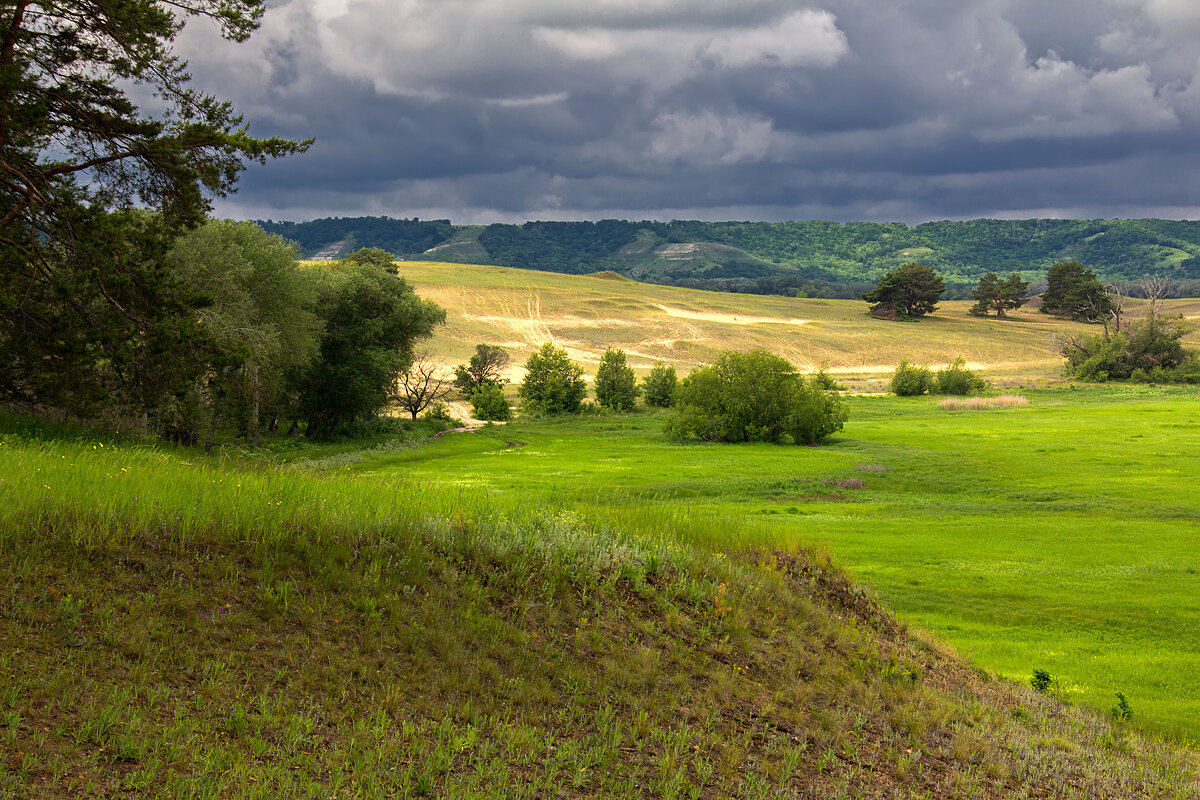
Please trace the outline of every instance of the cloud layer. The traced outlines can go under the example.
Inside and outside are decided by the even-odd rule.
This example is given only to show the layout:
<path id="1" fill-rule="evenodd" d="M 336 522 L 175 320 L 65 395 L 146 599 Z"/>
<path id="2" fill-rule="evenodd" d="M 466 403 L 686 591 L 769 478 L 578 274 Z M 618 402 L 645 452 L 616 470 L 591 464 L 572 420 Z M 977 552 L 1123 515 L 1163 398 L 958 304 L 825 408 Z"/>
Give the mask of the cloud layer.
<path id="1" fill-rule="evenodd" d="M 289 0 L 270 2 L 261 30 L 245 45 L 224 44 L 210 27 L 192 22 L 178 41 L 199 86 L 235 102 L 256 134 L 318 138 L 309 154 L 248 171 L 239 194 L 217 204 L 226 216 L 300 219 L 336 214 L 450 217 L 457 222 L 624 218 L 922 220 L 987 216 L 1200 216 L 1194 185 L 1200 161 L 1200 3 L 1172 0 L 835 0 L 805 9 L 781 0 Z"/>

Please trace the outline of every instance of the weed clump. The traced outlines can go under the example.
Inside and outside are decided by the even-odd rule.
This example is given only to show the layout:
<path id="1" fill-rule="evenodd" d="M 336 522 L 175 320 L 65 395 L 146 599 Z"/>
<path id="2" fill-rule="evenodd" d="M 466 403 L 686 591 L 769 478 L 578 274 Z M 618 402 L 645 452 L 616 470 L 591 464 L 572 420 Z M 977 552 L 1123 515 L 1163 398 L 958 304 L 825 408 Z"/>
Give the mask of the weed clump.
<path id="1" fill-rule="evenodd" d="M 1131 705 L 1128 701 L 1125 695 L 1121 692 L 1116 692 L 1117 701 L 1111 709 L 1110 713 L 1113 718 L 1118 721 L 1128 721 L 1132 720 L 1134 713 Z"/>

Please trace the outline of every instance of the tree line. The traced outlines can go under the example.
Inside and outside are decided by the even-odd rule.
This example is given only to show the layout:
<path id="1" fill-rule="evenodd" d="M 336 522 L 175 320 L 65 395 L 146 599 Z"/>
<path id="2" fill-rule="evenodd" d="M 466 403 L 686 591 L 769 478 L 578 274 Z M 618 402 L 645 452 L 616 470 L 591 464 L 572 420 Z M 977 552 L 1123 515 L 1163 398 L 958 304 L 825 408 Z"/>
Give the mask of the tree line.
<path id="1" fill-rule="evenodd" d="M 846 295 L 844 285 L 870 283 L 881 275 L 915 259 L 936 269 L 951 286 L 972 286 L 987 272 L 1016 273 L 1030 281 L 1056 263 L 1075 260 L 1090 264 L 1107 281 L 1137 281 L 1152 274 L 1169 272 L 1178 285 L 1200 294 L 1200 222 L 1161 220 L 983 220 L 931 222 L 911 227 L 898 223 L 804 221 L 778 222 L 627 221 L 569 222 L 536 221 L 519 224 L 495 224 L 480 228 L 450 225 L 448 220 L 424 221 L 366 217 L 324 219 L 301 223 L 262 222 L 271 231 L 300 241 L 307 256 L 327 245 L 344 242 L 346 248 L 377 246 L 404 258 L 416 257 L 437 244 L 468 239 L 479 245 L 468 258 L 502 266 L 579 274 L 610 270 L 641 280 L 729 291 L 835 297 Z M 684 259 L 659 250 L 680 243 L 702 245 Z M 401 237 L 393 229 L 409 231 Z"/>
<path id="2" fill-rule="evenodd" d="M 1200 352 L 1183 347 L 1182 340 L 1193 326 L 1181 316 L 1163 315 L 1160 301 L 1172 295 L 1171 282 L 1162 276 L 1147 277 L 1136 289 L 1120 284 L 1103 284 L 1093 271 L 1074 260 L 1051 265 L 1046 277 L 1046 288 L 1040 295 L 1040 312 L 1100 325 L 1104 332 L 1058 334 L 1059 350 L 1066 360 L 1064 374 L 1089 381 L 1126 380 L 1153 382 L 1200 383 Z M 934 311 L 945 286 L 940 276 L 928 266 L 914 261 L 883 276 L 874 289 L 860 296 L 870 304 L 870 313 L 876 317 L 916 319 Z M 973 315 L 1006 317 L 1006 311 L 1022 307 L 1029 299 L 1029 284 L 1015 273 L 1004 279 L 993 273 L 986 273 L 971 293 L 976 302 L 969 310 Z M 921 391 L 898 390 L 897 394 L 919 394 L 930 386 L 931 376 L 902 364 L 893 383 L 902 386 L 925 386 Z M 1146 300 L 1140 317 L 1129 319 L 1126 302 L 1135 295 Z"/>

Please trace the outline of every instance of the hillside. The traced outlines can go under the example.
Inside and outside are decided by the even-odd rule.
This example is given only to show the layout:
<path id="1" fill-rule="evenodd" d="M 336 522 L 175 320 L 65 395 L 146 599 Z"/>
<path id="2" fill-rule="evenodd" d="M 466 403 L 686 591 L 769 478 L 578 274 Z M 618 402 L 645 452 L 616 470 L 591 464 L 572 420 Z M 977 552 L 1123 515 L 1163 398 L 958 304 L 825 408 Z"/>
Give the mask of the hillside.
<path id="1" fill-rule="evenodd" d="M 289 465 L 245 456 L 221 459 L 0 417 L 0 586 L 0 794 L 9 797 L 428 797 L 883 798 L 906 797 L 1198 797 L 1196 753 L 980 672 L 897 623 L 822 557 L 800 548 L 770 548 L 764 532 L 688 511 L 658 512 L 633 503 L 589 510 L 343 471 L 357 453 L 310 450 Z M 421 444 L 392 440 L 372 452 L 394 454 Z"/>
<path id="2" fill-rule="evenodd" d="M 1185 293 L 1196 293 L 1192 281 L 1200 281 L 1200 222 L 1161 220 L 985 220 L 932 222 L 911 227 L 898 223 L 804 221 L 775 223 L 674 221 L 669 223 L 610 220 L 598 222 L 531 222 L 520 225 L 454 226 L 447 220 L 428 221 L 367 217 L 322 219 L 304 223 L 259 221 L 265 229 L 299 242 L 302 254 L 310 257 L 323 250 L 340 255 L 362 246 L 380 247 L 403 259 L 437 258 L 442 261 L 477 263 L 573 274 L 610 270 L 648 282 L 737 292 L 853 298 L 884 272 L 916 259 L 936 269 L 950 284 L 950 296 L 963 297 L 985 272 L 1018 273 L 1030 281 L 1042 280 L 1052 263 L 1077 259 L 1109 281 L 1135 281 L 1152 274 L 1163 274 L 1183 283 Z"/>
<path id="3" fill-rule="evenodd" d="M 573 276 L 494 267 L 430 262 L 401 263 L 401 275 L 414 284 L 419 294 L 438 303 L 448 311 L 447 325 L 439 328 L 431 345 L 434 354 L 448 365 L 465 362 L 480 341 L 504 346 L 513 357 L 512 379 L 520 380 L 520 363 L 543 342 L 554 341 L 590 372 L 608 347 L 624 348 L 639 374 L 661 359 L 685 371 L 710 362 L 720 350 L 764 347 L 785 357 L 804 370 L 825 364 L 855 389 L 880 388 L 901 359 L 938 365 L 962 356 L 1001 384 L 1023 385 L 1059 379 L 1062 361 L 1053 335 L 1082 327 L 1023 307 L 1005 320 L 970 316 L 968 301 L 943 301 L 936 313 L 917 322 L 895 322 L 871 318 L 863 301 L 753 296 L 702 291 L 612 279 L 613 275 Z M 1200 314 L 1196 301 L 1168 300 L 1167 313 Z M 1200 336 L 1192 334 L 1190 342 L 1200 344 Z"/>

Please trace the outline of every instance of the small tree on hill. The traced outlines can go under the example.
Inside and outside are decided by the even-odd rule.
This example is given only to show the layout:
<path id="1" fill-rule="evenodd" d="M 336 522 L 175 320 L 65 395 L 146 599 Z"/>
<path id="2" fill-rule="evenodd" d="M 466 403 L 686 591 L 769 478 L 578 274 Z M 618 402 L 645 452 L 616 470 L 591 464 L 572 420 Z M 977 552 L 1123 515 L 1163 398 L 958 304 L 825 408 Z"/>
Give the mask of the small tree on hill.
<path id="1" fill-rule="evenodd" d="M 882 276 L 875 289 L 862 295 L 863 299 L 872 304 L 870 313 L 876 317 L 893 318 L 898 316 L 917 317 L 933 312 L 945 287 L 944 280 L 930 268 L 920 263 L 912 262 Z"/>
<path id="2" fill-rule="evenodd" d="M 454 387 L 468 398 L 489 383 L 502 387 L 507 381 L 502 377 L 502 371 L 510 362 L 510 356 L 503 348 L 482 343 L 476 345 L 475 352 L 466 365 L 459 364 L 455 368 Z"/>
<path id="3" fill-rule="evenodd" d="M 980 282 L 972 292 L 972 297 L 977 301 L 969 310 L 973 315 L 984 316 L 995 310 L 997 317 L 1006 317 L 1006 310 L 1020 308 L 1025 302 L 1029 284 L 1016 273 L 1011 274 L 1008 279 L 1002 280 L 994 272 L 989 272 L 981 278 Z"/>
<path id="4" fill-rule="evenodd" d="M 518 390 L 525 410 L 548 415 L 556 415 L 578 412 L 586 392 L 586 383 L 582 376 L 582 369 L 571 361 L 566 351 L 547 342 L 538 350 L 531 354 L 525 365 L 526 376 Z"/>
<path id="5" fill-rule="evenodd" d="M 623 350 L 610 348 L 603 355 L 595 377 L 594 388 L 598 403 L 603 407 L 618 411 L 631 411 L 634 407 L 638 391 L 633 369 L 629 367 Z"/>
<path id="6" fill-rule="evenodd" d="M 642 392 L 648 405 L 661 408 L 667 408 L 674 404 L 677 385 L 677 377 L 675 368 L 658 361 L 647 376 L 643 379 Z"/>
<path id="7" fill-rule="evenodd" d="M 1077 260 L 1053 264 L 1048 273 L 1046 290 L 1042 295 L 1041 312 L 1062 316 L 1068 316 L 1075 320 L 1097 321 L 1105 318 L 1111 313 L 1111 301 L 1104 286 L 1099 281 L 1093 271 L 1085 268 Z"/>

